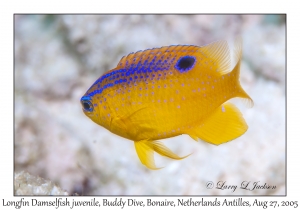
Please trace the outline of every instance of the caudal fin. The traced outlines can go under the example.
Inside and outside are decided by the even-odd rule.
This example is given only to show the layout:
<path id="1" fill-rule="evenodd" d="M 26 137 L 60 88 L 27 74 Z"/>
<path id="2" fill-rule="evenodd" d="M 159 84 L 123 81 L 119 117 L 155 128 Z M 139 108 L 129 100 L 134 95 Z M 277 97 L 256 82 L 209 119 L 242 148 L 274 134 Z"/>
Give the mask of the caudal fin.
<path id="1" fill-rule="evenodd" d="M 242 98 L 245 103 L 248 107 L 253 107 L 254 103 L 250 96 L 245 92 L 241 86 L 239 81 L 240 73 L 240 67 L 242 55 L 242 40 L 243 39 L 239 38 L 235 40 L 234 47 L 234 60 L 237 62 L 234 68 L 230 74 L 234 74 L 235 76 L 234 78 L 236 79 L 235 84 L 236 84 L 237 92 L 236 97 L 238 97 Z"/>

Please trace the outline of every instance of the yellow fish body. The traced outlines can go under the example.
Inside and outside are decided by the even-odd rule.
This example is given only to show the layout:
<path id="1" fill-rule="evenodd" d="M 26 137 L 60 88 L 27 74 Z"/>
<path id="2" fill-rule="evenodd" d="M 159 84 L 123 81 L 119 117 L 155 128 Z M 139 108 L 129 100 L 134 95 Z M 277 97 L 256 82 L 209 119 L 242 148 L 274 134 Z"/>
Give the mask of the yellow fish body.
<path id="1" fill-rule="evenodd" d="M 242 88 L 239 82 L 239 75 L 242 52 L 241 41 L 235 41 L 234 56 L 237 62 L 232 71 L 230 67 L 230 51 L 226 41 L 219 41 L 202 47 L 187 45 L 170 46 L 139 51 L 123 57 L 117 66 L 103 75 L 92 85 L 81 99 L 83 111 L 91 120 L 118 135 L 134 141 L 137 153 L 142 163 L 149 168 L 156 169 L 154 158 L 154 152 L 173 159 L 182 159 L 165 146 L 159 140 L 183 134 L 187 134 L 195 140 L 201 139 L 210 143 L 218 145 L 234 139 L 245 133 L 248 127 L 237 107 L 227 101 L 232 98 L 237 97 L 245 98 L 253 105 L 252 100 Z"/>

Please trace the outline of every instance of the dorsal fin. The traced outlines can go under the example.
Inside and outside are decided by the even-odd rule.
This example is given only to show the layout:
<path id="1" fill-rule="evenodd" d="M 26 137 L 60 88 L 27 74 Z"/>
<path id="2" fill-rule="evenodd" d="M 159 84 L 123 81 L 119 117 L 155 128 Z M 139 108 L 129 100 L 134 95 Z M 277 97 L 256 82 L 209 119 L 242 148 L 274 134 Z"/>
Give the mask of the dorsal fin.
<path id="1" fill-rule="evenodd" d="M 214 42 L 208 45 L 201 47 L 200 48 L 200 52 L 215 63 L 217 66 L 217 70 L 216 70 L 219 74 L 223 75 L 230 72 L 230 53 L 227 41 L 226 40 L 222 40 L 220 41 Z"/>
<path id="2" fill-rule="evenodd" d="M 239 37 L 234 41 L 234 53 L 233 51 L 234 55 L 233 53 L 234 59 L 234 64 L 235 64 L 241 60 L 242 56 L 242 39 L 243 38 Z"/>
<path id="3" fill-rule="evenodd" d="M 158 48 L 149 49 L 142 51 L 138 51 L 135 53 L 131 53 L 126 56 L 123 56 L 119 62 L 117 68 L 126 68 L 128 64 L 129 65 L 136 65 L 140 62 L 143 62 L 148 59 L 150 63 L 152 59 L 156 56 L 157 60 L 161 58 L 165 59 L 173 57 L 174 53 L 190 51 L 191 52 L 195 52 L 200 49 L 199 48 L 198 46 L 190 45 L 173 45 L 169 46 L 166 46 Z"/>

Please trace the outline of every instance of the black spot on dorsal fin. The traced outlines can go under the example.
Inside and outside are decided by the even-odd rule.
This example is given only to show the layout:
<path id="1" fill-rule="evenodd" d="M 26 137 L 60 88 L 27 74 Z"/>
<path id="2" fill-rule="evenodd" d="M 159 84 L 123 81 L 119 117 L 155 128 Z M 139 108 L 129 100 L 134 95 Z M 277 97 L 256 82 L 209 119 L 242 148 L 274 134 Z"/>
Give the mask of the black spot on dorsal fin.
<path id="1" fill-rule="evenodd" d="M 194 56 L 190 56 L 186 55 L 188 56 L 183 56 L 179 58 L 175 66 L 176 69 L 182 72 L 188 71 L 189 70 L 193 68 L 195 64 L 196 58 Z"/>

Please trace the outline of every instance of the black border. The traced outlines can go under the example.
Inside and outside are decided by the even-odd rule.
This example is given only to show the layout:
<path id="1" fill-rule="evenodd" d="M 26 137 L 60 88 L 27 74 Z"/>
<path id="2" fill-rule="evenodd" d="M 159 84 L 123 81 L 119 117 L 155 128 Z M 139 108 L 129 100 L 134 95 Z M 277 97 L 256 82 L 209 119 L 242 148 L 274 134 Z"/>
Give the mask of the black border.
<path id="1" fill-rule="evenodd" d="M 15 33 L 15 16 L 18 15 L 285 15 L 285 85 L 285 146 L 285 195 L 65 195 L 52 195 L 50 197 L 64 197 L 68 196 L 75 197 L 114 197 L 118 198 L 123 197 L 183 197 L 187 198 L 200 197 L 238 197 L 236 198 L 245 197 L 287 197 L 287 135 L 287 21 L 287 13 L 214 13 L 216 14 L 208 13 L 155 13 L 51 13 L 14 13 L 13 16 L 13 147 L 14 147 L 15 143 L 15 81 L 15 39 L 16 41 Z M 13 194 L 14 197 L 49 197 L 50 195 L 20 195 L 15 195 L 15 185 L 14 187 L 15 179 L 15 147 L 13 150 Z"/>

